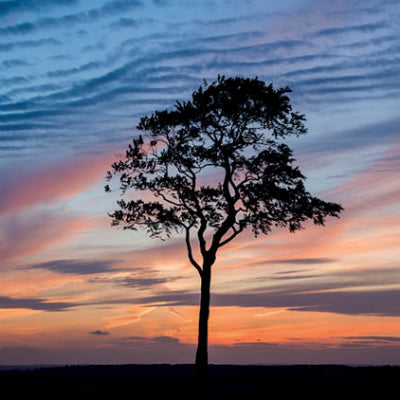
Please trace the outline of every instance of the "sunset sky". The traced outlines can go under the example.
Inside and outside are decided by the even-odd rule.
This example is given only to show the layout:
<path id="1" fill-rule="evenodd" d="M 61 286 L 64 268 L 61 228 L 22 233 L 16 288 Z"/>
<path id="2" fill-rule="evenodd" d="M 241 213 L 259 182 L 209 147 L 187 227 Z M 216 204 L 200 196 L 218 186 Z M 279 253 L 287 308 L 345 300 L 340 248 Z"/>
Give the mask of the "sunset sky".
<path id="1" fill-rule="evenodd" d="M 325 227 L 308 226 L 292 235 L 282 228 L 256 239 L 247 231 L 221 250 L 213 270 L 209 344 L 210 363 L 272 364 L 286 363 L 400 364 L 400 113 L 400 1 L 396 0 L 46 0 L 0 1 L 1 47 L 0 232 L 1 283 L 0 302 L 0 364 L 155 363 L 190 363 L 194 361 L 200 284 L 198 274 L 188 261 L 183 237 L 175 236 L 166 242 L 148 238 L 145 234 L 112 227 L 107 213 L 113 211 L 120 192 L 104 193 L 106 171 L 138 133 L 135 128 L 140 117 L 186 99 L 206 79 L 211 82 L 219 75 L 257 77 L 277 87 L 290 86 L 294 109 L 306 115 L 309 134 L 288 141 L 305 176 L 308 191 L 324 200 L 340 203 L 345 209 L 340 219 L 328 219 Z"/>

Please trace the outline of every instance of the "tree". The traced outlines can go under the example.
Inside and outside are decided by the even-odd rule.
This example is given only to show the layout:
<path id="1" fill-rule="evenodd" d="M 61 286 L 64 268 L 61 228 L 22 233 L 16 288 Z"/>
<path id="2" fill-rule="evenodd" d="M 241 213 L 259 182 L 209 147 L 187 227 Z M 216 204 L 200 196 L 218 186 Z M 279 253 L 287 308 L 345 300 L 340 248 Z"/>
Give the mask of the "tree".
<path id="1" fill-rule="evenodd" d="M 113 164 L 107 176 L 108 181 L 117 174 L 120 179 L 120 188 L 123 194 L 130 188 L 141 194 L 141 198 L 117 201 L 119 208 L 111 214 L 113 225 L 123 225 L 125 229 L 145 228 L 151 237 L 168 238 L 174 233 L 184 234 L 189 261 L 197 271 L 201 280 L 201 292 L 196 370 L 200 376 L 205 376 L 208 362 L 208 331 L 211 273 L 219 249 L 229 243 L 247 228 L 251 228 L 255 236 L 262 234 L 267 235 L 273 227 L 286 227 L 292 232 L 302 229 L 304 221 L 311 220 L 318 225 L 323 225 L 327 216 L 338 217 L 342 208 L 339 204 L 321 201 L 306 191 L 304 184 L 305 177 L 294 163 L 292 150 L 281 140 L 285 137 L 306 134 L 305 116 L 293 111 L 287 94 L 292 91 L 288 88 L 274 89 L 272 84 L 268 85 L 258 79 L 220 77 L 210 84 L 206 82 L 193 93 L 191 100 L 176 103 L 172 110 L 157 111 L 141 119 L 137 129 L 147 133 L 146 138 L 140 135 L 129 145 L 124 158 Z M 204 176 L 210 176 L 211 171 L 214 177 L 214 184 L 200 183 Z M 193 232 L 196 236 L 196 244 L 192 241 Z M 106 191 L 111 190 L 107 184 Z"/>

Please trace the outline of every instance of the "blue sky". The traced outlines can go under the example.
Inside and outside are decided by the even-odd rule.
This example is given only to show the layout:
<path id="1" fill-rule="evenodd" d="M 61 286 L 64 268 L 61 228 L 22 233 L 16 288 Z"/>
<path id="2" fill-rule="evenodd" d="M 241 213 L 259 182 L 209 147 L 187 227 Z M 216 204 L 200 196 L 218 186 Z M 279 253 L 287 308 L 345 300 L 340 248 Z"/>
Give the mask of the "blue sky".
<path id="1" fill-rule="evenodd" d="M 6 312 L 4 349 L 7 363 L 51 362 L 51 349 L 61 362 L 80 360 L 78 349 L 88 346 L 87 360 L 107 360 L 108 351 L 122 350 L 120 361 L 126 358 L 122 349 L 133 340 L 132 355 L 142 361 L 179 361 L 178 350 L 193 345 L 195 338 L 189 324 L 169 321 L 166 315 L 196 315 L 192 294 L 196 292 L 197 280 L 182 256 L 182 262 L 174 260 L 181 248 L 177 237 L 169 246 L 148 240 L 143 233 L 112 230 L 105 214 L 113 209 L 117 194 L 105 195 L 103 191 L 105 172 L 136 134 L 135 127 L 140 117 L 161 108 L 172 107 L 177 100 L 185 100 L 204 80 L 213 81 L 219 75 L 257 77 L 277 87 L 289 86 L 293 91 L 291 98 L 295 109 L 307 116 L 308 135 L 289 141 L 306 176 L 309 190 L 344 205 L 346 212 L 339 223 L 329 228 L 292 239 L 278 236 L 257 244 L 247 236 L 221 260 L 221 281 L 215 278 L 219 312 L 237 306 L 237 325 L 225 321 L 213 324 L 216 335 L 210 339 L 219 361 L 233 360 L 230 351 L 247 350 L 237 356 L 236 362 L 259 362 L 258 347 L 248 348 L 253 341 L 281 346 L 281 353 L 264 346 L 265 356 L 300 361 L 304 346 L 318 354 L 314 360 L 350 362 L 399 361 L 396 331 L 399 326 L 398 314 L 387 302 L 398 300 L 398 235 L 400 100 L 400 2 L 395 0 L 270 1 L 88 0 L 5 0 L 0 3 L 2 89 L 0 198 L 3 280 L 2 306 Z M 330 315 L 331 337 L 311 325 L 302 332 L 302 349 L 294 348 L 285 326 L 307 325 L 302 303 L 314 317 Z M 264 314 L 276 318 L 281 330 L 273 334 L 252 323 L 246 328 L 245 308 L 251 305 L 255 315 Z M 270 282 L 267 291 L 274 291 L 267 312 L 253 282 L 263 276 Z M 71 341 L 46 345 L 39 335 L 47 326 L 55 336 L 64 330 L 71 333 Z M 305 270 L 295 279 L 283 279 L 279 272 L 291 271 L 294 265 Z M 322 347 L 331 339 L 342 353 L 336 358 Z M 250 257 L 257 266 L 249 275 L 238 263 Z M 153 305 L 163 298 L 173 311 Z M 177 345 L 176 354 L 165 351 L 165 344 Z M 155 259 L 145 265 L 135 262 L 150 255 Z M 242 332 L 233 344 L 229 329 Z M 356 324 L 344 318 L 356 315 L 363 320 Z M 351 354 L 344 351 L 347 342 L 357 348 Z M 319 286 L 325 289 L 325 295 L 311 295 Z M 328 244 L 317 241 L 325 231 Z M 149 353 L 160 348 L 158 360 Z M 365 344 L 358 348 L 350 336 Z M 318 272 L 315 259 L 326 269 Z M 244 302 L 244 292 L 255 302 Z M 288 296 L 296 288 L 303 294 Z M 169 268 L 160 268 L 165 257 Z M 232 297 L 224 289 L 225 278 Z M 343 331 L 334 333 L 335 323 Z M 88 335 L 98 331 L 109 335 Z M 313 248 L 307 240 L 316 240 Z M 69 291 L 74 283 L 78 291 Z"/>

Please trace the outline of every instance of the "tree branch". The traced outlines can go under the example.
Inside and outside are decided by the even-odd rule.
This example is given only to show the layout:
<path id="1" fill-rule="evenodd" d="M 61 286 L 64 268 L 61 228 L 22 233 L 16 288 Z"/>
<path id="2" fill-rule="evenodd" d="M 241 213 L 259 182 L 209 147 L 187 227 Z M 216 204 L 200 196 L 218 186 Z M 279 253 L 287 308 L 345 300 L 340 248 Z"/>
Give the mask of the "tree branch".
<path id="1" fill-rule="evenodd" d="M 205 256 L 207 251 L 206 248 L 206 241 L 204 237 L 204 234 L 206 230 L 207 226 L 207 221 L 204 215 L 202 210 L 198 199 L 196 195 L 196 174 L 189 167 L 190 175 L 191 173 L 192 186 L 191 188 L 193 196 L 193 199 L 198 217 L 200 218 L 200 227 L 198 231 L 198 235 L 200 250 L 202 255 Z"/>
<path id="2" fill-rule="evenodd" d="M 157 190 L 156 194 L 161 197 L 164 201 L 170 204 L 175 206 L 180 207 L 183 205 L 180 203 L 175 202 L 169 199 L 159 190 Z"/>
<path id="3" fill-rule="evenodd" d="M 185 227 L 186 233 L 186 242 L 188 254 L 188 257 L 191 263 L 196 269 L 201 277 L 202 277 L 203 272 L 201 267 L 200 266 L 195 260 L 193 256 L 192 249 L 190 242 L 190 227 Z"/>
<path id="4" fill-rule="evenodd" d="M 219 247 L 221 247 L 228 243 L 232 240 L 244 230 L 244 226 L 240 226 L 238 230 L 236 230 L 234 226 L 232 226 L 233 234 L 226 239 L 224 241 L 220 242 Z"/>
<path id="5" fill-rule="evenodd" d="M 228 156 L 225 155 L 224 160 L 225 178 L 224 176 L 223 188 L 224 196 L 228 206 L 227 216 L 219 228 L 216 232 L 213 237 L 212 242 L 210 249 L 211 253 L 215 253 L 220 246 L 222 237 L 232 228 L 233 230 L 236 219 L 235 219 L 237 212 L 235 208 L 236 198 L 236 186 L 235 189 L 235 197 L 231 196 L 229 189 L 229 185 L 232 181 L 233 172 L 230 167 L 229 162 Z"/>

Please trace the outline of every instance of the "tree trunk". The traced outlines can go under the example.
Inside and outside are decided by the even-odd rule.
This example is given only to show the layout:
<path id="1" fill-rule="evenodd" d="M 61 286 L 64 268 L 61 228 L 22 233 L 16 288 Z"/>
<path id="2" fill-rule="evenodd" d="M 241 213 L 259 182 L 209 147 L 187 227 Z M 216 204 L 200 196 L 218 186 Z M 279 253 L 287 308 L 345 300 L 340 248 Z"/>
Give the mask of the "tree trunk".
<path id="1" fill-rule="evenodd" d="M 199 320 L 198 345 L 196 355 L 196 361 L 195 363 L 196 373 L 199 383 L 203 383 L 205 386 L 207 379 L 208 353 L 208 321 L 209 317 L 210 295 L 211 269 L 211 263 L 203 263 L 203 272 L 201 280 L 201 296 Z"/>

